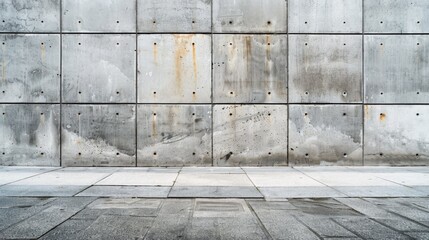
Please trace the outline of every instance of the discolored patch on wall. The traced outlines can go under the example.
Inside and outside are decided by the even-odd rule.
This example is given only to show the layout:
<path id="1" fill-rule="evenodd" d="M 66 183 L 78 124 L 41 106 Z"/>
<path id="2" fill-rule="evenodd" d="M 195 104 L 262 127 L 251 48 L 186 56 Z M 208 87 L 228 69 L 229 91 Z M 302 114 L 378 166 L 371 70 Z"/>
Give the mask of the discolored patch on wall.
<path id="1" fill-rule="evenodd" d="M 365 32 L 370 33 L 429 33 L 429 1 L 425 0 L 372 0 L 368 1 L 365 1 L 364 5 L 365 15 L 364 24 Z"/>
<path id="2" fill-rule="evenodd" d="M 136 0 L 63 0 L 62 7 L 62 30 L 65 32 L 136 32 Z"/>
<path id="3" fill-rule="evenodd" d="M 63 61 L 62 67 L 63 71 L 63 101 L 69 103 L 126 103 L 135 102 L 136 70 L 136 57 L 135 45 L 136 39 L 135 35 L 127 34 L 73 34 L 73 35 L 63 35 L 63 51 L 62 55 Z"/>
<path id="4" fill-rule="evenodd" d="M 62 160 L 63 166 L 135 166 L 136 161 L 135 120 L 135 105 L 67 105 L 63 105 L 62 120 Z"/>
<path id="5" fill-rule="evenodd" d="M 139 103 L 211 103 L 211 39 L 210 35 L 202 34 L 143 34 L 138 36 L 138 97 Z"/>
<path id="6" fill-rule="evenodd" d="M 362 101 L 361 93 L 362 71 L 362 37 L 355 35 L 289 35 L 289 101 L 293 103 L 356 103 Z"/>
<path id="7" fill-rule="evenodd" d="M 289 0 L 289 33 L 358 33 L 362 32 L 362 0 L 320 0 L 316 1 L 312 0 Z"/>
<path id="8" fill-rule="evenodd" d="M 287 105 L 215 105 L 213 116 L 213 160 L 215 166 L 274 166 L 287 164 Z"/>
<path id="9" fill-rule="evenodd" d="M 287 33 L 287 0 L 270 0 L 269 4 L 264 0 L 213 0 L 213 32 L 220 33 Z"/>
<path id="10" fill-rule="evenodd" d="M 46 102 L 50 103 L 55 102 L 60 103 L 60 39 L 59 35 L 51 34 L 27 34 L 23 35 L 19 34 L 5 34 L 0 36 L 0 102 Z"/>
<path id="11" fill-rule="evenodd" d="M 16 165 L 31 166 L 60 166 L 60 131 L 59 127 L 60 121 L 60 105 L 38 104 L 22 104 L 18 105 L 6 104 L 0 105 L 0 165 L 12 166 Z"/>
<path id="12" fill-rule="evenodd" d="M 365 82 L 365 102 L 372 103 L 429 103 L 429 70 L 429 36 L 425 35 L 392 35 L 376 36 L 372 35 L 370 36 L 365 36 L 365 57 L 364 62 Z"/>
<path id="13" fill-rule="evenodd" d="M 349 166 L 358 165 L 362 165 L 362 106 L 358 105 L 291 105 L 289 111 L 289 165 L 344 165 Z"/>
<path id="14" fill-rule="evenodd" d="M 2 0 L 0 3 L 0 32 L 60 32 L 60 0 L 39 0 L 35 1 L 19 0 Z"/>
<path id="15" fill-rule="evenodd" d="M 242 35 L 220 34 L 213 36 L 213 66 L 214 102 L 219 103 L 287 103 L 287 35 Z"/>
<path id="16" fill-rule="evenodd" d="M 138 105 L 137 136 L 137 141 L 138 147 L 137 154 L 137 162 L 138 166 L 211 166 L 212 162 L 211 141 L 211 105 Z"/>
<path id="17" fill-rule="evenodd" d="M 200 32 L 211 32 L 211 0 L 177 0 L 173 1 L 167 0 L 138 0 L 138 32 L 186 32 L 191 32 L 195 33 Z"/>
<path id="18" fill-rule="evenodd" d="M 366 105 L 364 121 L 365 129 L 365 153 L 364 157 L 365 165 L 387 165 L 391 166 L 410 165 L 429 165 L 429 136 L 427 133 L 429 130 L 429 106 L 417 105 Z"/>

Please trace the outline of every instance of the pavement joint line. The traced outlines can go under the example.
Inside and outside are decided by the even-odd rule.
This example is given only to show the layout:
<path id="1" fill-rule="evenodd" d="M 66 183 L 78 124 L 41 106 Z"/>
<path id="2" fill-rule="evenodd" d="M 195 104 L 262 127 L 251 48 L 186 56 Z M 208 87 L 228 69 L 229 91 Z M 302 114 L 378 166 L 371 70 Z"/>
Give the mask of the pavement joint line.
<path id="1" fill-rule="evenodd" d="M 259 216 L 255 211 L 251 205 L 247 200 L 248 199 L 244 199 L 244 201 L 252 214 L 256 219 L 256 220 L 261 227 L 266 236 L 270 239 L 274 239 L 269 232 L 266 227 L 263 223 Z M 258 199 L 257 201 L 259 201 Z"/>
<path id="2" fill-rule="evenodd" d="M 334 218 L 328 218 L 332 221 L 338 225 L 342 227 L 348 231 L 356 235 L 358 238 L 363 239 L 368 239 L 362 236 L 357 232 L 353 230 L 348 228 L 339 222 Z M 363 213 L 363 216 L 367 218 L 368 220 L 369 218 L 365 215 Z"/>
<path id="3" fill-rule="evenodd" d="M 55 167 L 54 169 L 46 171 L 30 176 L 14 181 L 4 184 L 0 184 L 0 188 L 1 187 L 14 183 L 24 180 L 34 177 L 47 173 L 52 172 L 63 169 L 65 169 L 65 167 Z"/>
<path id="4" fill-rule="evenodd" d="M 74 194 L 73 197 L 75 197 L 79 194 L 83 192 L 91 187 L 96 185 L 99 182 L 107 178 L 108 177 L 109 177 L 114 173 L 115 173 L 121 169 L 119 168 L 117 168 L 109 174 L 99 180 L 94 182 L 94 183 L 89 184 L 89 185 L 80 191 Z"/>
<path id="5" fill-rule="evenodd" d="M 314 234 L 320 239 L 324 239 L 321 235 L 314 230 L 302 221 L 296 216 L 293 214 L 291 214 L 292 218 L 294 218 L 297 222 L 301 224 Z"/>
<path id="6" fill-rule="evenodd" d="M 258 192 L 261 194 L 262 198 L 265 198 L 264 194 L 260 191 L 259 187 L 256 186 L 256 185 L 249 176 L 248 177 L 247 171 L 244 170 L 243 167 L 240 166 L 240 168 L 244 173 L 249 180 Z"/>
<path id="7" fill-rule="evenodd" d="M 351 196 L 334 188 L 334 187 L 328 185 L 323 182 L 320 181 L 314 178 L 302 171 L 300 171 L 300 170 L 293 167 L 290 168 L 295 169 L 293 170 L 297 171 L 312 179 L 333 190 L 336 192 L 337 192 L 346 196 L 347 197 L 354 197 L 352 196 Z"/>
<path id="8" fill-rule="evenodd" d="M 181 167 L 177 173 L 175 180 L 174 180 L 172 185 L 171 186 L 169 191 L 166 197 L 166 198 L 170 198 L 170 195 L 173 189 L 173 188 L 176 184 L 177 180 L 183 169 L 183 167 Z"/>

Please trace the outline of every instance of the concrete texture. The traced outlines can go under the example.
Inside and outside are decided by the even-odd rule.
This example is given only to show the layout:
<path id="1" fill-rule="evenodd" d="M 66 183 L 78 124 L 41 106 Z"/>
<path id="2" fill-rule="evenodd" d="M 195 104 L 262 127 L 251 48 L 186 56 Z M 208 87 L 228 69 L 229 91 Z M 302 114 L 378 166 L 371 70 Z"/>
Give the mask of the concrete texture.
<path id="1" fill-rule="evenodd" d="M 300 166 L 317 165 L 342 166 L 387 165 L 392 166 L 429 165 L 428 140 L 423 134 L 427 128 L 426 109 L 429 102 L 428 68 L 429 3 L 425 0 L 124 0 L 2 0 L 0 4 L 0 109 L 0 165 L 53 166 L 155 167 L 212 166 L 232 167 L 249 166 Z M 266 186 L 264 191 L 287 197 L 299 193 L 297 186 Z M 189 189 L 210 195 L 219 189 Z M 426 192 L 428 187 L 415 185 L 415 189 Z M 316 187 L 312 197 L 324 192 Z M 226 197 L 235 190 L 223 189 Z M 399 194 L 393 186 L 387 193 Z M 349 188 L 351 194 L 359 194 L 358 190 Z M 130 189 L 121 189 L 125 197 Z M 235 168 L 224 171 L 239 172 Z"/>

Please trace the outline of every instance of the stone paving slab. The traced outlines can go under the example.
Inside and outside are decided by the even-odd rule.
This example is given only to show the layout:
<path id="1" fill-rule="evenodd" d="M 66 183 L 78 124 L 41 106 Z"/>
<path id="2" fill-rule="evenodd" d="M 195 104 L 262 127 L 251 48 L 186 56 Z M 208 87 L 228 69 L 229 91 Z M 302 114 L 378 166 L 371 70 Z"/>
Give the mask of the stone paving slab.
<path id="1" fill-rule="evenodd" d="M 170 191 L 171 187 L 160 186 L 156 187 L 152 186 L 92 186 L 77 194 L 77 196 L 88 196 L 111 197 L 134 197 L 155 198 L 166 198 Z"/>
<path id="2" fill-rule="evenodd" d="M 245 186 L 249 186 L 253 187 L 252 183 L 246 174 L 223 174 L 215 173 L 211 174 L 197 173 L 184 173 L 179 175 L 176 181 L 175 186 Z"/>
<path id="3" fill-rule="evenodd" d="M 172 189 L 168 197 L 177 198 L 190 198 L 194 197 L 213 198 L 263 198 L 262 194 L 255 187 L 249 186 L 238 186 L 240 187 L 234 186 L 198 186 L 186 187 L 176 186 L 172 188 Z"/>
<path id="4" fill-rule="evenodd" d="M 137 185 L 160 186 L 172 186 L 177 176 L 180 169 L 176 168 L 128 168 L 126 169 L 121 169 L 102 180 L 96 183 L 96 185 Z"/>
<path id="5" fill-rule="evenodd" d="M 258 188 L 265 198 L 269 199 L 284 198 L 316 198 L 337 197 L 348 197 L 345 194 L 328 187 L 324 186 L 309 186 L 307 187 L 304 186 L 300 187 L 260 187 Z"/>
<path id="6" fill-rule="evenodd" d="M 10 183 L 30 177 L 46 172 L 55 170 L 61 168 L 53 167 L 2 167 L 0 170 L 1 174 L 0 175 L 0 185 L 2 185 Z"/>

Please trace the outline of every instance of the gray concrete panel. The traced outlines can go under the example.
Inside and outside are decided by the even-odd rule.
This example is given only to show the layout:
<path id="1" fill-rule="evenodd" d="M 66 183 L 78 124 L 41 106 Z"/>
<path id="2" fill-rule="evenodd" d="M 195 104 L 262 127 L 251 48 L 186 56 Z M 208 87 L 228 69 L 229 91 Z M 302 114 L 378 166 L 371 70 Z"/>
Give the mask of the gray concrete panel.
<path id="1" fill-rule="evenodd" d="M 63 101 L 68 103 L 81 102 L 88 103 L 86 102 L 106 103 L 115 102 L 123 103 L 135 102 L 136 61 L 135 42 L 135 35 L 100 34 L 64 35 L 63 40 Z"/>
<path id="2" fill-rule="evenodd" d="M 210 35 L 198 34 L 149 34 L 147 35 L 139 35 L 138 40 L 138 87 L 138 99 L 140 103 L 210 103 L 211 87 L 211 39 Z"/>
<path id="3" fill-rule="evenodd" d="M 0 165 L 16 165 L 39 166 L 60 166 L 60 137 L 59 133 L 60 111 L 59 105 L 32 105 L 28 104 L 22 105 L 16 105 L 2 104 L 0 108 Z"/>
<path id="4" fill-rule="evenodd" d="M 429 33 L 429 1 L 425 0 L 364 0 L 365 19 L 364 20 L 365 32 L 372 33 Z"/>
<path id="5" fill-rule="evenodd" d="M 362 165 L 362 107 L 359 105 L 291 105 L 289 111 L 289 165 Z"/>
<path id="6" fill-rule="evenodd" d="M 166 0 L 138 0 L 138 31 L 143 32 L 211 32 L 211 0 L 178 0 L 174 1 Z"/>
<path id="7" fill-rule="evenodd" d="M 136 0 L 63 0 L 62 7 L 62 13 L 63 17 L 62 22 L 63 31 L 66 32 L 136 32 Z"/>
<path id="8" fill-rule="evenodd" d="M 18 35 L 6 34 L 0 36 L 0 102 L 60 102 L 60 39 L 59 35 L 48 34 L 44 35 L 35 35 L 31 34 L 23 35 Z"/>
<path id="9" fill-rule="evenodd" d="M 364 66 L 365 70 L 365 101 L 369 103 L 429 103 L 429 46 L 429 36 L 425 35 L 411 35 L 393 36 L 395 35 L 383 36 L 379 35 L 377 36 L 365 36 L 365 62 Z"/>
<path id="10" fill-rule="evenodd" d="M 278 32 L 285 33 L 287 30 L 287 0 L 271 0 L 267 5 L 267 1 L 261 0 L 213 0 L 213 31 L 225 33 L 236 32 L 248 33 L 252 32 L 257 33 L 269 33 L 273 32 L 280 33 Z"/>
<path id="11" fill-rule="evenodd" d="M 138 119 L 137 123 L 138 135 L 138 140 L 137 160 L 138 166 L 206 166 L 212 164 L 211 141 L 211 105 L 140 105 L 138 108 Z"/>
<path id="12" fill-rule="evenodd" d="M 289 18 L 288 20 L 290 33 L 358 33 L 362 32 L 362 0 L 289 0 Z"/>
<path id="13" fill-rule="evenodd" d="M 429 161 L 429 136 L 427 133 L 429 130 L 429 106 L 415 105 L 400 106 L 398 105 L 372 105 L 370 106 L 365 106 L 365 115 L 364 119 L 365 131 L 365 165 L 428 165 Z"/>
<path id="14" fill-rule="evenodd" d="M 136 157 L 135 154 L 135 107 L 132 105 L 63 105 L 62 122 L 62 158 L 63 166 L 135 166 Z"/>
<path id="15" fill-rule="evenodd" d="M 0 32 L 59 32 L 60 28 L 60 0 L 39 0 L 35 1 L 23 0 L 2 0 L 0 3 Z"/>
<path id="16" fill-rule="evenodd" d="M 297 103 L 353 103 L 361 101 L 362 54 L 362 36 L 340 35 L 289 35 L 289 101 Z"/>
<path id="17" fill-rule="evenodd" d="M 213 68 L 214 102 L 219 103 L 287 103 L 287 35 L 213 35 Z"/>
<path id="18" fill-rule="evenodd" d="M 287 161 L 287 105 L 215 105 L 213 117 L 213 160 L 215 166 L 263 166 L 286 165 Z"/>

